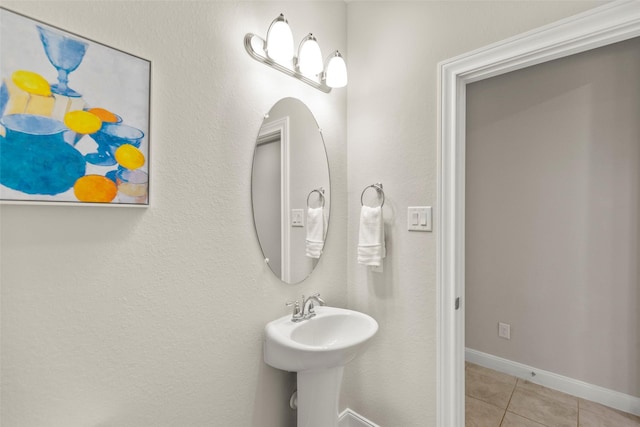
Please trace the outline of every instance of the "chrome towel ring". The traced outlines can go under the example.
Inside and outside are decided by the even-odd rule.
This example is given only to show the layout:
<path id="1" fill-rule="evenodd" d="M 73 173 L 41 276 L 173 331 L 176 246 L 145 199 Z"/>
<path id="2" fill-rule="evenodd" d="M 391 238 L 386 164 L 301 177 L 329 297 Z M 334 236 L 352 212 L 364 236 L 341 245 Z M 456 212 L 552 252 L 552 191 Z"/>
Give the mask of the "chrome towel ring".
<path id="1" fill-rule="evenodd" d="M 319 187 L 318 189 L 314 189 L 308 194 L 307 199 L 307 205 L 308 209 L 310 207 L 309 202 L 310 197 L 313 193 L 317 192 L 319 196 L 320 197 L 318 198 L 322 200 L 322 204 L 321 207 L 324 208 L 325 204 L 325 200 L 324 191 L 323 187 Z"/>
<path id="2" fill-rule="evenodd" d="M 384 207 L 385 198 L 385 194 L 383 190 L 383 187 L 382 183 L 375 183 L 377 184 L 372 184 L 364 188 L 364 189 L 361 194 L 361 205 L 364 206 L 363 197 L 368 188 L 375 188 L 379 196 L 381 195 L 382 197 L 382 201 L 380 207 Z"/>

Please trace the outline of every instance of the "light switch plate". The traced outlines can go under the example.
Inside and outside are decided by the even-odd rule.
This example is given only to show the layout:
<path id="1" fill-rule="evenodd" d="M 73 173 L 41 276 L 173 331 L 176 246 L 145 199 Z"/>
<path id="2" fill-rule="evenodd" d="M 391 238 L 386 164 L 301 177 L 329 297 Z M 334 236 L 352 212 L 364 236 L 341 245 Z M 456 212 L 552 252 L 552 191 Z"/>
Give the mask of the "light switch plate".
<path id="1" fill-rule="evenodd" d="M 408 207 L 407 219 L 408 229 L 410 231 L 432 231 L 432 208 L 429 206 L 420 206 L 416 207 Z"/>
<path id="2" fill-rule="evenodd" d="M 302 209 L 292 209 L 291 212 L 291 226 L 294 227 L 304 227 L 304 210 Z"/>

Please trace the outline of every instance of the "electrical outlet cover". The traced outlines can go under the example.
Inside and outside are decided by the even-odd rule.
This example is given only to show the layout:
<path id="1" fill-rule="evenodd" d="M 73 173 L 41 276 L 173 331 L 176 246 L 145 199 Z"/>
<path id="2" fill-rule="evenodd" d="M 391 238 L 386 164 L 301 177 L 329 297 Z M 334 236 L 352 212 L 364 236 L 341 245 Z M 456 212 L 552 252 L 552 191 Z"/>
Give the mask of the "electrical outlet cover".
<path id="1" fill-rule="evenodd" d="M 505 339 L 510 340 L 510 325 L 505 323 L 499 322 L 498 327 L 498 336 Z"/>

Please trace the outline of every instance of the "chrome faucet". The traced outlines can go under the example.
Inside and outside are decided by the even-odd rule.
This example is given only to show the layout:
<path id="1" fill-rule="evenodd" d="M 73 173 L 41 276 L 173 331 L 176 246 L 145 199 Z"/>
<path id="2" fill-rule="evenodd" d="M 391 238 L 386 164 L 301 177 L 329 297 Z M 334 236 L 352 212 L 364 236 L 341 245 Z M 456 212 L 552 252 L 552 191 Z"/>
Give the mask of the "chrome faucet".
<path id="1" fill-rule="evenodd" d="M 321 306 L 325 306 L 326 305 L 325 301 L 321 298 L 319 292 L 305 299 L 304 294 L 302 297 L 302 306 L 298 301 L 290 302 L 286 303 L 287 306 L 294 306 L 291 321 L 298 322 L 309 319 L 315 316 L 316 314 L 314 310 L 314 301 Z"/>
<path id="2" fill-rule="evenodd" d="M 310 296 L 305 300 L 303 295 L 303 301 L 302 308 L 301 312 L 304 319 L 308 319 L 314 317 L 316 314 L 314 310 L 314 300 L 321 306 L 325 306 L 326 305 L 325 301 L 321 298 L 319 292 L 317 294 Z"/>

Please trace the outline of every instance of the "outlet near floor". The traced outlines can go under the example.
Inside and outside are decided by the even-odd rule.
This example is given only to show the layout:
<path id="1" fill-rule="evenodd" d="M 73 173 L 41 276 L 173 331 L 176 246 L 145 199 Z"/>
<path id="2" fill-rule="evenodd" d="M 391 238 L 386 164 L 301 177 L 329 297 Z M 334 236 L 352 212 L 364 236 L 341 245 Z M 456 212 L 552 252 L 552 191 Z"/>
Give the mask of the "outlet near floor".
<path id="1" fill-rule="evenodd" d="M 498 336 L 505 339 L 510 340 L 510 325 L 508 324 L 499 322 L 498 325 Z"/>

